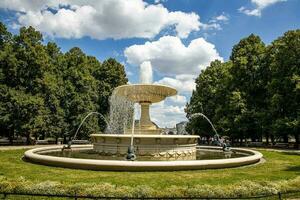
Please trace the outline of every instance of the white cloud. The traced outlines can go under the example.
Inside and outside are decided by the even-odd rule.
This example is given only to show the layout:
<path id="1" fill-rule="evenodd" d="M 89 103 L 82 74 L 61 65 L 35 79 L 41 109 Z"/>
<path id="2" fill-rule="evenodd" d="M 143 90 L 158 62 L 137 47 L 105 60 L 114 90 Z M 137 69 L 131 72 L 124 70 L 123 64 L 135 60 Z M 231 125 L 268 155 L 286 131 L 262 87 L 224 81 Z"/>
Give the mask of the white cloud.
<path id="1" fill-rule="evenodd" d="M 208 22 L 212 23 L 223 22 L 227 22 L 229 20 L 229 16 L 226 14 L 224 13 L 215 17 Z"/>
<path id="2" fill-rule="evenodd" d="M 142 45 L 133 45 L 125 49 L 124 53 L 129 64 L 139 65 L 145 61 L 150 61 L 152 65 L 153 69 L 163 74 L 170 75 L 176 75 L 185 74 L 198 75 L 202 69 L 206 68 L 210 63 L 212 61 L 216 59 L 223 60 L 219 55 L 213 44 L 208 42 L 203 38 L 199 38 L 192 40 L 188 46 L 185 46 L 178 37 L 170 36 L 163 36 L 159 40 L 151 42 L 147 42 Z"/>
<path id="3" fill-rule="evenodd" d="M 166 0 L 154 0 L 155 5 L 156 4 L 160 3 L 164 3 L 168 1 Z"/>
<path id="4" fill-rule="evenodd" d="M 283 2 L 287 0 L 251 0 L 251 3 L 255 5 L 255 8 L 251 10 L 244 7 L 244 6 L 239 8 L 238 11 L 247 15 L 252 16 L 261 16 L 262 10 L 269 6 L 279 2 Z"/>
<path id="5" fill-rule="evenodd" d="M 185 38 L 193 31 L 198 31 L 200 28 L 199 16 L 194 13 L 188 13 L 177 11 L 171 12 L 161 4 L 148 4 L 141 0 L 132 0 L 128 1 L 120 0 L 101 0 L 103 1 L 91 0 L 87 1 L 81 0 L 66 0 L 60 1 L 56 0 L 52 1 L 48 0 L 39 1 L 29 0 L 2 0 L 0 3 L 0 8 L 12 10 L 18 12 L 17 17 L 19 26 L 27 26 L 32 25 L 37 29 L 53 37 L 72 38 L 80 38 L 86 36 L 93 38 L 100 39 L 112 38 L 116 39 L 137 37 L 144 38 L 152 38 L 158 34 L 164 29 L 174 27 L 178 37 Z"/>
<path id="6" fill-rule="evenodd" d="M 215 30 L 222 30 L 222 25 L 228 22 L 229 18 L 229 15 L 228 15 L 224 13 L 221 13 L 223 14 L 214 17 L 210 20 L 209 21 L 208 23 L 201 23 L 200 21 L 200 28 L 206 31 Z"/>
<path id="7" fill-rule="evenodd" d="M 171 97 L 168 99 L 172 102 L 171 103 L 182 105 L 185 105 L 187 102 L 187 98 L 184 96 L 180 95 L 176 95 Z"/>
<path id="8" fill-rule="evenodd" d="M 161 102 L 152 104 L 150 107 L 150 116 L 151 120 L 157 124 L 158 126 L 162 128 L 167 127 L 173 127 L 178 123 L 182 121 L 186 121 L 186 114 L 184 111 L 186 102 L 186 98 L 183 96 L 178 95 L 176 96 L 167 98 L 166 100 Z M 135 119 L 140 119 L 140 106 L 139 104 L 135 104 Z"/>
<path id="9" fill-rule="evenodd" d="M 220 15 L 214 18 L 218 21 L 228 21 L 229 19 L 227 18 L 229 17 L 223 14 Z"/>
<path id="10" fill-rule="evenodd" d="M 151 105 L 150 113 L 152 121 L 156 123 L 158 126 L 163 127 L 173 127 L 178 123 L 182 121 L 186 121 L 187 120 L 185 116 L 186 115 L 184 111 L 185 106 L 183 104 L 182 106 L 178 105 L 170 105 L 164 102 L 159 102 L 161 103 L 158 103 Z"/>
<path id="11" fill-rule="evenodd" d="M 222 30 L 221 25 L 218 23 L 212 23 L 204 24 L 206 23 L 201 23 L 200 26 L 203 30 Z"/>
<path id="12" fill-rule="evenodd" d="M 156 82 L 155 83 L 155 84 L 159 84 L 166 85 L 173 87 L 179 91 L 181 93 L 191 93 L 195 88 L 195 80 L 196 76 L 194 75 L 182 74 L 180 75 L 176 75 L 175 78 L 168 77 L 164 77 L 164 78 Z"/>

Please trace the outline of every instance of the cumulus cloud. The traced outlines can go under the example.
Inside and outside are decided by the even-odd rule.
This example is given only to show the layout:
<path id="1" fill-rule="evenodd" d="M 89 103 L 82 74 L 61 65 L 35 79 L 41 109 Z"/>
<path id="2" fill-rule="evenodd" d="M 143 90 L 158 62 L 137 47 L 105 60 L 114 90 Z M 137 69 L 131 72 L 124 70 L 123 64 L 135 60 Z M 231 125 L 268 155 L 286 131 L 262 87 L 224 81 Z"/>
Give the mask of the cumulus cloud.
<path id="1" fill-rule="evenodd" d="M 147 42 L 142 45 L 133 45 L 125 49 L 124 53 L 127 59 L 127 62 L 134 65 L 139 65 L 145 61 L 150 61 L 152 65 L 153 69 L 167 75 L 192 74 L 192 75 L 199 74 L 201 70 L 210 64 L 210 62 L 216 59 L 223 60 L 219 55 L 213 44 L 208 42 L 203 38 L 199 38 L 192 40 L 188 46 L 185 46 L 178 37 L 170 36 L 163 36 L 159 40 L 151 42 Z"/>
<path id="2" fill-rule="evenodd" d="M 229 16 L 224 13 L 215 17 L 208 22 L 212 23 L 223 22 L 227 22 L 229 20 Z"/>
<path id="3" fill-rule="evenodd" d="M 252 9 L 248 9 L 245 7 L 244 6 L 239 8 L 238 11 L 247 15 L 252 16 L 256 16 L 260 17 L 263 9 L 264 9 L 269 6 L 279 2 L 283 2 L 287 0 L 251 0 L 251 3 L 254 4 L 255 8 L 251 10 Z"/>
<path id="4" fill-rule="evenodd" d="M 154 104 L 151 106 L 150 113 L 152 121 L 153 121 L 161 127 L 173 127 L 178 123 L 182 121 L 186 121 L 187 120 L 185 116 L 184 108 L 186 108 L 184 106 L 172 105 L 168 104 L 165 102 L 159 102 L 161 103 Z"/>
<path id="5" fill-rule="evenodd" d="M 179 93 L 191 93 L 195 88 L 195 80 L 196 76 L 194 75 L 184 74 L 180 74 L 182 75 L 176 75 L 175 78 L 169 77 L 165 77 L 162 79 L 156 82 L 155 83 L 155 84 L 159 84 L 166 85 L 173 87 L 179 91 Z"/>
<path id="6" fill-rule="evenodd" d="M 158 34 L 164 29 L 174 27 L 178 37 L 185 38 L 193 31 L 198 31 L 200 28 L 199 16 L 194 13 L 187 13 L 179 11 L 171 12 L 161 4 L 149 4 L 141 0 L 132 0 L 128 1 L 118 0 L 101 0 L 103 1 L 91 0 L 87 1 L 81 0 L 67 0 L 57 1 L 45 0 L 41 1 L 27 0 L 2 0 L 0 3 L 0 8 L 17 11 L 17 18 L 19 26 L 33 26 L 37 29 L 53 37 L 72 38 L 80 38 L 86 36 L 93 38 L 100 39 L 112 38 L 116 39 L 137 37 L 142 38 L 152 38 Z"/>
<path id="7" fill-rule="evenodd" d="M 181 105 L 185 105 L 187 102 L 187 98 L 185 96 L 179 95 L 175 95 L 177 96 L 173 96 L 169 98 L 169 99 L 172 104 Z"/>
<path id="8" fill-rule="evenodd" d="M 221 25 L 218 23 L 213 22 L 212 24 L 211 22 L 206 24 L 205 23 L 201 23 L 200 26 L 203 30 L 222 30 Z"/>
<path id="9" fill-rule="evenodd" d="M 229 19 L 227 18 L 229 17 L 223 14 L 220 15 L 216 17 L 215 16 L 215 20 L 220 21 L 228 21 Z"/>
<path id="10" fill-rule="evenodd" d="M 209 19 L 208 23 L 204 23 L 200 22 L 200 27 L 201 29 L 206 31 L 217 30 L 222 30 L 222 25 L 223 25 L 228 22 L 229 18 L 229 15 L 228 15 L 224 13 L 221 13 L 223 14 L 213 17 L 210 21 Z"/>

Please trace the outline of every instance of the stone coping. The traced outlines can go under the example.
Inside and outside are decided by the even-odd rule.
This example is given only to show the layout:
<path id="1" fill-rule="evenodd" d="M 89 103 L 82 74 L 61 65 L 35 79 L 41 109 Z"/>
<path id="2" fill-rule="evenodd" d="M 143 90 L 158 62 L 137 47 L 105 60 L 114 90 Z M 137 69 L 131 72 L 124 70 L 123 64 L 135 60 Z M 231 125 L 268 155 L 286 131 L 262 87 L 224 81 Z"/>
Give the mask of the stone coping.
<path id="1" fill-rule="evenodd" d="M 181 139 L 190 138 L 194 138 L 196 139 L 200 137 L 197 135 L 144 135 L 134 134 L 133 138 L 163 138 L 178 139 L 183 138 Z M 124 138 L 131 138 L 131 134 L 91 134 L 90 137 L 106 137 L 117 138 L 115 137 Z"/>
<path id="2" fill-rule="evenodd" d="M 46 147 L 37 148 L 26 151 L 24 155 L 25 159 L 35 163 L 52 166 L 69 168 L 80 169 L 96 170 L 101 171 L 166 171 L 189 170 L 212 169 L 235 167 L 257 163 L 261 160 L 263 156 L 260 152 L 248 149 L 232 148 L 232 150 L 237 151 L 247 152 L 251 155 L 245 157 L 235 158 L 222 159 L 208 160 L 196 160 L 174 161 L 139 161 L 105 160 L 85 159 L 58 157 L 38 154 L 38 152 L 43 152 L 47 151 L 60 150 L 63 146 L 59 144 L 58 146 Z M 74 150 L 79 149 L 92 149 L 92 145 L 73 145 L 72 147 Z M 217 151 L 221 149 L 220 147 L 214 147 Z M 205 147 L 200 147 L 200 149 L 205 149 Z"/>

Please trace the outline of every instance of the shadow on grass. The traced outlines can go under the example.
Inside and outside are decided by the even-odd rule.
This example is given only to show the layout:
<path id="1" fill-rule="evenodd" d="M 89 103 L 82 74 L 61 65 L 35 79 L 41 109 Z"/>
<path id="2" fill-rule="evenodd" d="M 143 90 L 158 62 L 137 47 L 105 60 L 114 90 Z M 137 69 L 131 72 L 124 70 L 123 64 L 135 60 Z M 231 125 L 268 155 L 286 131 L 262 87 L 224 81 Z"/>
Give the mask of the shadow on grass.
<path id="1" fill-rule="evenodd" d="M 287 155 L 299 155 L 300 157 L 300 151 L 292 151 L 290 152 L 282 152 L 282 154 Z"/>
<path id="2" fill-rule="evenodd" d="M 298 166 L 290 166 L 285 169 L 285 171 L 289 171 L 296 172 L 298 174 L 300 174 L 300 165 Z"/>

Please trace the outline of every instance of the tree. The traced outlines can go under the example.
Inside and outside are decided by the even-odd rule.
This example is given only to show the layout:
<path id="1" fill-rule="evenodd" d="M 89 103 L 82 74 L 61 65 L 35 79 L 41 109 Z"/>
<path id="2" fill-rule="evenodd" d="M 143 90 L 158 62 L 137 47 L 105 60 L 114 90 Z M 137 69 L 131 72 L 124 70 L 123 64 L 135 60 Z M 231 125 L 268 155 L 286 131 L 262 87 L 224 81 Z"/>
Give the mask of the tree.
<path id="1" fill-rule="evenodd" d="M 248 117 L 241 118 L 246 121 L 240 123 L 244 124 L 243 133 L 246 136 L 252 138 L 252 140 L 261 139 L 263 130 L 262 129 L 262 123 L 261 125 L 263 115 L 261 113 L 265 112 L 264 108 L 266 107 L 266 82 L 268 77 L 268 71 L 264 69 L 266 66 L 262 64 L 265 57 L 265 53 L 266 49 L 264 44 L 258 36 L 251 34 L 250 36 L 241 40 L 238 44 L 234 46 L 230 58 L 232 62 L 232 68 L 229 70 L 232 75 L 232 80 L 231 84 L 233 89 L 240 92 L 241 98 L 245 100 L 246 107 L 247 113 L 244 114 Z"/>
<path id="2" fill-rule="evenodd" d="M 193 114 L 199 112 L 205 114 L 215 125 L 217 130 L 219 131 L 223 128 L 219 126 L 218 122 L 223 116 L 223 109 L 226 102 L 225 101 L 228 95 L 230 88 L 228 88 L 230 79 L 229 70 L 231 67 L 231 62 L 223 63 L 217 60 L 212 62 L 211 62 L 210 66 L 205 69 L 199 76 L 196 80 L 196 90 L 193 92 L 190 103 L 188 104 L 186 109 L 188 118 Z M 186 126 L 192 131 L 196 132 L 203 136 L 213 136 L 213 132 L 211 127 L 207 121 L 201 117 L 198 117 L 191 120 L 190 124 Z"/>
<path id="3" fill-rule="evenodd" d="M 272 131 L 278 136 L 282 137 L 287 142 L 289 134 L 294 136 L 298 145 L 300 140 L 299 136 L 300 120 L 300 108 L 299 104 L 300 100 L 300 59 L 300 30 L 286 32 L 282 37 L 280 37 L 271 44 L 267 51 L 268 59 L 266 63 L 270 68 L 272 79 L 267 87 L 270 94 L 269 109 L 272 116 Z"/>
<path id="4" fill-rule="evenodd" d="M 124 66 L 112 58 L 107 59 L 109 60 L 105 60 L 102 64 L 97 66 L 93 74 L 94 76 L 99 82 L 98 92 L 101 97 L 99 99 L 99 112 L 103 114 L 104 113 L 108 113 L 109 109 L 109 98 L 111 95 L 114 88 L 121 85 L 127 84 L 128 80 L 126 77 Z"/>
<path id="5" fill-rule="evenodd" d="M 64 109 L 66 112 L 66 120 L 69 125 L 69 130 L 77 128 L 84 117 L 90 112 L 98 110 L 98 106 L 96 103 L 98 99 L 97 88 L 97 82 L 95 78 L 91 75 L 90 70 L 88 59 L 86 55 L 78 48 L 73 48 L 64 55 L 65 59 L 64 61 L 65 69 L 63 76 L 65 88 L 65 92 L 66 96 L 64 97 L 63 104 Z M 89 134 L 99 130 L 98 121 L 98 116 L 91 116 L 83 125 L 80 133 L 79 138 L 85 137 L 86 138 Z"/>
<path id="6" fill-rule="evenodd" d="M 47 45 L 43 44 L 42 34 L 31 27 L 26 28 L 22 27 L 19 34 L 12 36 L 6 29 L 5 25 L 0 23 L 0 102 L 0 128 L 2 132 L 12 140 L 15 134 L 20 134 L 29 138 L 32 136 L 53 137 L 57 139 L 63 136 L 67 133 L 72 136 L 83 118 L 90 112 L 98 111 L 106 116 L 109 110 L 109 98 L 114 88 L 122 84 L 126 84 L 127 80 L 123 65 L 119 63 L 114 59 L 108 59 L 102 63 L 94 57 L 85 55 L 79 48 L 73 48 L 64 54 L 55 43 L 49 42 Z M 83 125 L 78 138 L 88 138 L 89 134 L 96 131 L 105 129 L 106 124 L 96 116 L 91 116 Z"/>
<path id="7" fill-rule="evenodd" d="M 270 45 L 266 47 L 259 37 L 252 34 L 248 37 L 241 40 L 238 44 L 234 46 L 230 58 L 231 62 L 227 62 L 228 66 L 226 69 L 226 63 L 214 62 L 200 74 L 196 81 L 197 86 L 192 95 L 190 103 L 187 106 L 187 116 L 197 112 L 202 112 L 212 119 L 218 130 L 225 134 L 238 139 L 250 138 L 253 140 L 261 140 L 263 134 L 269 141 L 269 136 L 274 142 L 274 135 L 278 138 L 283 138 L 286 143 L 289 135 L 293 135 L 296 139 L 297 144 L 299 145 L 299 116 L 300 110 L 299 106 L 300 98 L 299 92 L 300 84 L 300 30 L 296 30 L 287 32 L 281 37 L 276 40 Z M 190 130 L 196 130 L 204 132 L 210 131 L 208 125 L 202 120 L 195 121 L 191 120 L 189 124 Z"/>
<path id="8" fill-rule="evenodd" d="M 35 96 L 31 95 L 19 90 L 11 89 L 6 88 L 5 95 L 2 95 L 5 93 L 1 93 L 1 97 L 4 101 L 1 101 L 1 123 L 6 125 L 9 130 L 13 131 L 13 135 L 15 134 L 27 137 L 27 144 L 31 143 L 30 142 L 30 137 L 39 133 L 42 132 L 45 126 L 45 123 L 43 119 L 46 114 L 43 108 L 44 104 L 43 99 L 39 96 Z"/>
<path id="9" fill-rule="evenodd" d="M 65 90 L 62 71 L 63 72 L 64 65 L 63 59 L 63 55 L 60 50 L 55 43 L 48 43 L 45 47 L 47 54 L 49 57 L 49 68 L 45 72 L 43 78 L 42 85 L 42 89 L 40 92 L 44 99 L 45 107 L 49 113 L 44 119 L 46 123 L 46 131 L 42 136 L 54 137 L 56 140 L 56 144 L 59 137 L 63 137 L 68 130 L 68 125 L 65 119 L 65 111 L 62 106 L 62 102 L 65 95 Z"/>

